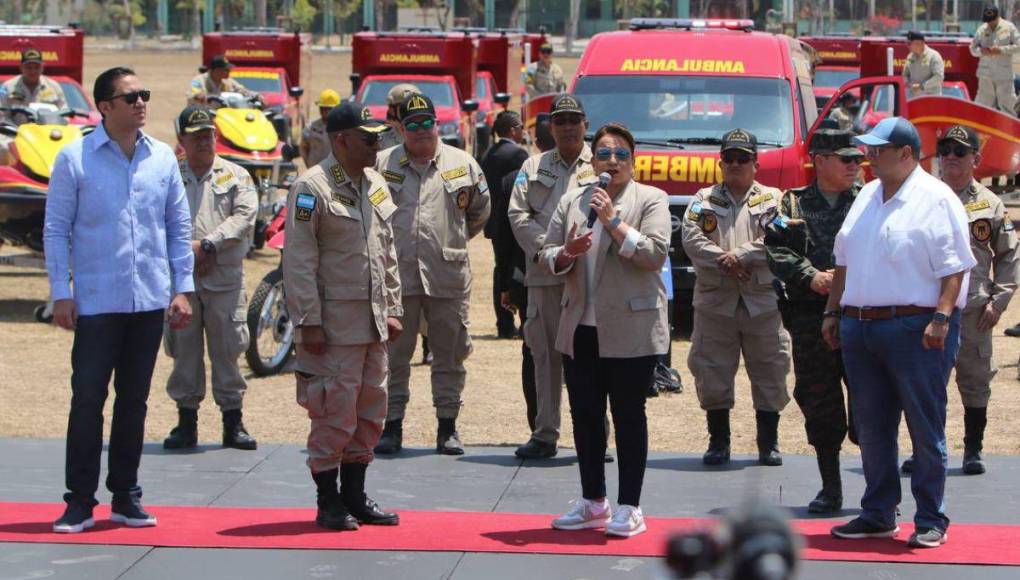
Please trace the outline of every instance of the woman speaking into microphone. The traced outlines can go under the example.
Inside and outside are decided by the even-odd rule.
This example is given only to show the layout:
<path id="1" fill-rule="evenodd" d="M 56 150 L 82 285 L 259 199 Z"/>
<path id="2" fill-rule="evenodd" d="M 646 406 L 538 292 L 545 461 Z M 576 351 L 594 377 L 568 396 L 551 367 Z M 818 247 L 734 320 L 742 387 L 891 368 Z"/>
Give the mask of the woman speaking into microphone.
<path id="1" fill-rule="evenodd" d="M 613 123 L 602 127 L 594 134 L 592 163 L 601 185 L 572 190 L 563 195 L 549 225 L 542 260 L 551 273 L 566 277 L 556 347 L 564 356 L 564 367 L 583 494 L 568 513 L 552 521 L 553 528 L 570 530 L 604 527 L 607 535 L 629 537 L 646 530 L 640 503 L 648 446 L 645 398 L 653 379 L 658 356 L 667 352 L 669 341 L 666 292 L 659 273 L 667 255 L 671 230 L 667 196 L 663 190 L 633 182 L 634 137 L 623 125 Z M 615 426 L 619 473 L 619 496 L 615 514 L 606 498 L 604 453 L 606 449 L 606 413 L 607 397 Z"/>

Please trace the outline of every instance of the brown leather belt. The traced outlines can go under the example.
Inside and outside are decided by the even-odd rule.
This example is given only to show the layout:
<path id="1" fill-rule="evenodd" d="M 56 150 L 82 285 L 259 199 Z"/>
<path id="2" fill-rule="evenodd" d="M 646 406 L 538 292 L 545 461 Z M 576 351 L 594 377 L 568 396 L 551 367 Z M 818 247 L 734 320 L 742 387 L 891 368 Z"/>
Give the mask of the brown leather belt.
<path id="1" fill-rule="evenodd" d="M 903 306 L 859 307 L 848 306 L 843 308 L 842 313 L 844 317 L 862 320 L 886 320 L 898 317 L 909 316 L 923 314 L 933 314 L 937 311 L 935 307 L 922 307 L 911 305 Z"/>

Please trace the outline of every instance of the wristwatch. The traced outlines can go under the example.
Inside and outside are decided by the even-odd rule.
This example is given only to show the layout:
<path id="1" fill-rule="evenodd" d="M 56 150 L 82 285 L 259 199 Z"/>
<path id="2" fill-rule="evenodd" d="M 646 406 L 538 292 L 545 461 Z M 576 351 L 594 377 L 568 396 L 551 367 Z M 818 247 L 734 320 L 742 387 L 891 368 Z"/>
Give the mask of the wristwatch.
<path id="1" fill-rule="evenodd" d="M 200 246 L 203 252 L 210 254 L 215 253 L 216 249 L 215 245 L 208 239 L 204 239 L 200 241 Z"/>
<path id="2" fill-rule="evenodd" d="M 932 323 L 940 325 L 944 325 L 948 324 L 950 319 L 949 316 L 941 312 L 935 312 L 932 316 Z"/>
<path id="3" fill-rule="evenodd" d="M 823 318 L 841 318 L 842 316 L 841 310 L 827 310 L 823 312 Z"/>
<path id="4" fill-rule="evenodd" d="M 612 231 L 619 227 L 622 222 L 622 219 L 618 213 L 609 223 L 609 229 Z"/>

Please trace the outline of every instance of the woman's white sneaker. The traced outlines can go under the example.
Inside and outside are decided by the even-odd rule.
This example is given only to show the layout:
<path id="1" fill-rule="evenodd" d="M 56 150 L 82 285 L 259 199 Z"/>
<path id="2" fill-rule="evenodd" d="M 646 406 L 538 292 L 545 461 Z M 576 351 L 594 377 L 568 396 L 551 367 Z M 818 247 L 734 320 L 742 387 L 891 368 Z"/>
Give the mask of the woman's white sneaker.
<path id="1" fill-rule="evenodd" d="M 610 535 L 624 537 L 630 537 L 646 531 L 643 513 L 640 507 L 621 504 L 606 527 L 605 535 Z"/>
<path id="2" fill-rule="evenodd" d="M 611 508 L 609 503 L 605 498 L 600 502 L 583 499 L 571 501 L 572 509 L 565 514 L 553 520 L 552 527 L 561 530 L 577 530 L 606 527 L 612 516 Z"/>

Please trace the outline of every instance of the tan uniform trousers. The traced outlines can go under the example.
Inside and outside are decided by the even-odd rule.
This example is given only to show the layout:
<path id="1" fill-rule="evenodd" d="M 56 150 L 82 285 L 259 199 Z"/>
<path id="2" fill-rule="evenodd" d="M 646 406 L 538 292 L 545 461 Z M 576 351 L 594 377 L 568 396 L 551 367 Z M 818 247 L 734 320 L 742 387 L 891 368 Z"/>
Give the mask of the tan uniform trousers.
<path id="1" fill-rule="evenodd" d="M 786 385 L 786 377 L 790 369 L 790 336 L 782 325 L 779 311 L 774 311 L 751 317 L 742 300 L 738 304 L 735 316 L 726 316 L 695 309 L 692 344 L 688 359 L 688 367 L 695 379 L 695 384 L 701 407 L 705 410 L 733 409 L 735 402 L 734 381 L 742 352 L 752 390 L 752 398 L 755 411 L 781 412 L 790 401 Z"/>
<path id="2" fill-rule="evenodd" d="M 472 349 L 468 326 L 469 298 L 440 299 L 421 295 L 402 297 L 404 330 L 391 345 L 389 399 L 387 421 L 402 420 L 410 397 L 409 381 L 410 377 L 410 365 L 416 343 L 422 313 L 428 327 L 429 348 L 433 356 L 431 367 L 431 380 L 433 400 L 438 419 L 456 419 L 463 403 L 462 396 L 465 384 L 466 370 L 463 363 L 470 354 Z"/>
<path id="3" fill-rule="evenodd" d="M 562 393 L 563 389 L 563 373 L 562 356 L 555 346 L 560 315 L 563 290 L 562 284 L 552 286 L 534 286 L 528 288 L 528 305 L 524 327 L 524 339 L 532 354 L 535 369 L 536 407 L 535 428 L 531 437 L 544 443 L 557 444 L 560 434 Z"/>
<path id="4" fill-rule="evenodd" d="M 1017 97 L 1014 88 L 1014 84 L 1012 79 L 1004 80 L 996 80 L 978 77 L 978 90 L 975 99 L 977 103 L 991 108 L 995 108 L 1010 115 L 1016 115 L 1014 108 L 1017 101 Z"/>
<path id="5" fill-rule="evenodd" d="M 388 368 L 388 343 L 375 342 L 367 344 L 347 346 L 330 345 L 322 356 L 314 356 L 302 351 L 297 355 L 302 358 L 302 368 L 315 369 L 315 373 L 296 372 L 296 402 L 308 411 L 311 424 L 307 445 L 309 455 L 306 462 L 313 474 L 334 469 L 342 463 L 370 463 L 374 458 L 373 450 L 381 435 L 386 413 Z"/>
<path id="6" fill-rule="evenodd" d="M 961 315 L 961 336 L 960 349 L 956 367 L 956 381 L 964 407 L 987 408 L 991 393 L 990 383 L 998 371 L 992 360 L 992 331 L 978 331 L 977 325 L 983 311 L 982 307 L 966 308 Z"/>
<path id="7" fill-rule="evenodd" d="M 246 389 L 246 383 L 238 368 L 238 357 L 249 345 L 249 333 L 247 325 L 247 303 L 243 285 L 234 290 L 212 291 L 199 288 L 189 297 L 194 316 L 184 329 L 172 330 L 166 325 L 164 335 L 165 352 L 174 359 L 173 369 L 167 383 L 167 393 L 182 409 L 198 409 L 206 394 L 205 355 L 205 343 L 207 343 L 209 359 L 212 370 L 212 390 L 215 403 L 224 411 L 240 409 Z"/>

